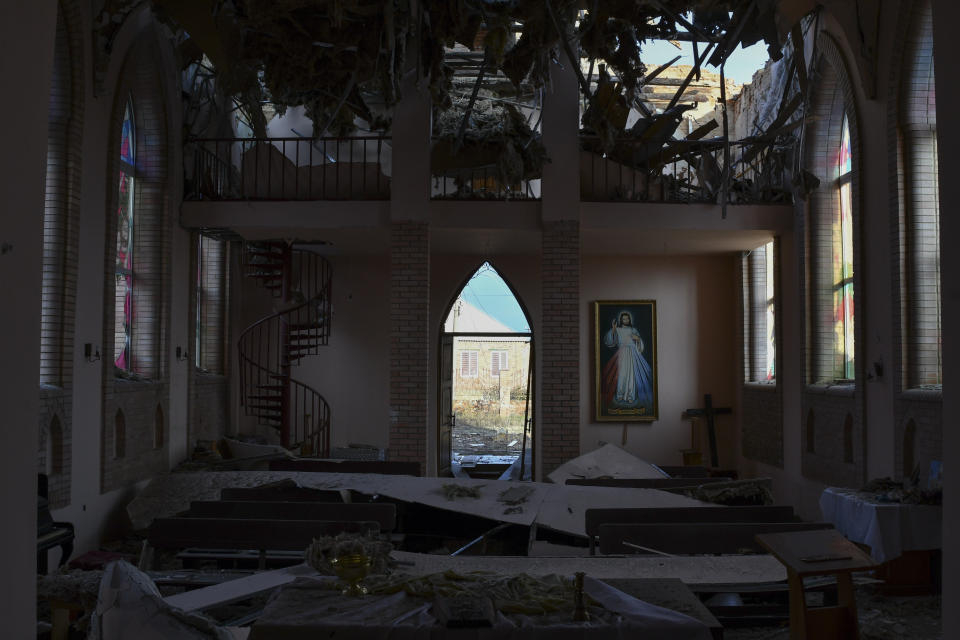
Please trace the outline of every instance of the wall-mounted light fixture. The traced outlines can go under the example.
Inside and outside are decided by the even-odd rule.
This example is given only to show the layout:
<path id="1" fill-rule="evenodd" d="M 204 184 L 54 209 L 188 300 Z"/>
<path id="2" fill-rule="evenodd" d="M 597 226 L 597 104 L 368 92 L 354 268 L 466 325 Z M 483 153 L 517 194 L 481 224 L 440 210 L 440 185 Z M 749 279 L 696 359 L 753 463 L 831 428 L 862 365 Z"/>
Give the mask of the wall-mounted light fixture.
<path id="1" fill-rule="evenodd" d="M 176 346 L 175 356 L 177 361 L 185 361 L 189 358 L 189 354 L 186 349 L 184 349 L 180 346 Z"/>
<path id="2" fill-rule="evenodd" d="M 93 362 L 101 360 L 101 355 L 98 348 L 95 350 L 92 343 L 84 343 L 84 356 L 87 362 Z"/>

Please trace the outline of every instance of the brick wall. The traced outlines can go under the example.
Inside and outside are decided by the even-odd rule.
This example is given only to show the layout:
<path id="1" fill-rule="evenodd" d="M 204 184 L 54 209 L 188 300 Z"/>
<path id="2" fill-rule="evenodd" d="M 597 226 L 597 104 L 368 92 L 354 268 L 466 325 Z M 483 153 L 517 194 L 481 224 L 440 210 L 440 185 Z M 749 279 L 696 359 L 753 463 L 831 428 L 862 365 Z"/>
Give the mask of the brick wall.
<path id="1" fill-rule="evenodd" d="M 930 244 L 939 242 L 939 225 L 928 218 L 938 214 L 938 183 L 935 163 L 930 162 L 936 120 L 931 6 L 929 2 L 902 3 L 893 50 L 903 52 L 901 63 L 892 65 L 887 99 L 891 248 L 895 258 L 891 274 L 894 356 L 891 374 L 895 379 L 894 422 L 895 477 L 907 476 L 919 464 L 922 483 L 927 479 L 930 460 L 942 460 L 942 390 L 910 388 L 928 382 L 923 375 L 939 357 L 938 336 L 932 340 L 919 329 L 929 330 L 937 312 L 939 295 L 929 296 L 930 288 L 938 292 L 939 282 L 922 265 L 937 248 Z"/>
<path id="2" fill-rule="evenodd" d="M 169 427 L 157 423 L 158 414 L 169 416 L 169 389 L 166 357 L 169 327 L 170 233 L 167 169 L 170 161 L 164 98 L 156 61 L 161 57 L 153 38 L 141 38 L 129 53 L 120 73 L 110 124 L 107 164 L 107 218 L 104 261 L 103 368 L 103 422 L 101 428 L 101 491 L 105 492 L 128 485 L 168 469 Z M 132 100 L 136 127 L 136 161 L 138 170 L 134 198 L 134 321 L 132 338 L 133 370 L 142 380 L 119 379 L 115 372 L 116 284 L 115 277 L 120 131 L 127 100 Z M 125 425 L 124 445 L 118 449 L 116 435 L 118 414 Z"/>
<path id="3" fill-rule="evenodd" d="M 70 502 L 72 462 L 72 391 L 57 388 L 49 388 L 40 390 L 40 400 L 38 458 L 38 472 L 48 474 L 48 497 L 51 508 L 59 508 L 67 506 Z"/>
<path id="4" fill-rule="evenodd" d="M 390 270 L 390 423 L 388 451 L 390 460 L 426 462 L 428 368 L 429 354 L 429 314 L 430 268 L 429 228 L 425 222 L 394 222 L 391 227 Z"/>
<path id="5" fill-rule="evenodd" d="M 857 486 L 865 479 L 865 443 L 862 384 L 831 385 L 827 382 L 837 377 L 834 369 L 832 261 L 832 223 L 839 204 L 837 158 L 844 114 L 848 117 L 851 139 L 852 167 L 854 298 L 863 310 L 863 291 L 860 268 L 861 208 L 861 149 L 856 106 L 847 65 L 838 46 L 830 36 L 820 33 L 817 41 L 818 59 L 813 66 L 814 95 L 811 106 L 813 120 L 809 126 L 804 154 L 805 167 L 820 179 L 820 187 L 810 195 L 800 229 L 801 274 L 806 310 L 803 316 L 804 336 L 805 387 L 801 395 L 802 441 L 795 444 L 801 447 L 801 465 L 803 476 L 830 484 Z M 855 344 L 863 347 L 863 321 L 855 322 Z M 863 380 L 863 357 L 855 357 L 855 376 L 857 383 Z M 812 449 L 807 437 L 808 433 L 813 434 Z"/>
<path id="6" fill-rule="evenodd" d="M 217 440 L 227 434 L 230 423 L 230 408 L 229 379 L 223 376 L 194 371 L 191 376 L 189 389 L 188 436 L 188 445 L 192 448 L 197 440 Z"/>
<path id="7" fill-rule="evenodd" d="M 165 419 L 169 414 L 169 387 L 166 383 L 114 380 L 107 387 L 103 405 L 104 417 L 101 435 L 101 492 L 105 493 L 114 489 L 122 488 L 169 469 L 168 453 L 169 429 Z M 118 443 L 117 432 L 118 414 L 124 423 L 122 442 Z M 163 442 L 157 447 L 157 432 L 163 433 Z"/>
<path id="8" fill-rule="evenodd" d="M 50 504 L 55 508 L 66 506 L 70 502 L 73 417 L 72 408 L 74 333 L 77 282 L 78 222 L 81 198 L 80 187 L 82 136 L 84 115 L 82 17 L 80 3 L 74 0 L 64 0 L 59 3 L 53 69 L 49 99 L 45 188 L 40 360 L 40 436 L 38 444 L 38 471 L 49 474 Z M 49 459 L 54 452 L 55 462 Z"/>
<path id="9" fill-rule="evenodd" d="M 542 246 L 542 370 L 540 387 L 542 410 L 540 421 L 542 473 L 543 478 L 564 462 L 580 454 L 580 257 L 579 221 L 544 221 Z"/>

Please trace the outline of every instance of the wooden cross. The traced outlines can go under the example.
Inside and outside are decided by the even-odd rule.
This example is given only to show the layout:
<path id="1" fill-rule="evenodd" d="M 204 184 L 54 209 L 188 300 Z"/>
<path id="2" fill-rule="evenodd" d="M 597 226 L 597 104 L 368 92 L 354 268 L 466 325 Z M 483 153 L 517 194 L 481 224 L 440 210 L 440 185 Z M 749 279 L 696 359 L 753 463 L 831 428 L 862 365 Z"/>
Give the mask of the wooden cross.
<path id="1" fill-rule="evenodd" d="M 715 408 L 712 404 L 712 397 L 709 393 L 704 395 L 704 408 L 685 409 L 684 417 L 704 417 L 706 420 L 709 439 L 711 462 L 711 466 L 715 468 L 719 466 L 716 439 L 714 420 L 715 416 L 721 414 L 728 414 L 732 413 L 732 408 Z"/>

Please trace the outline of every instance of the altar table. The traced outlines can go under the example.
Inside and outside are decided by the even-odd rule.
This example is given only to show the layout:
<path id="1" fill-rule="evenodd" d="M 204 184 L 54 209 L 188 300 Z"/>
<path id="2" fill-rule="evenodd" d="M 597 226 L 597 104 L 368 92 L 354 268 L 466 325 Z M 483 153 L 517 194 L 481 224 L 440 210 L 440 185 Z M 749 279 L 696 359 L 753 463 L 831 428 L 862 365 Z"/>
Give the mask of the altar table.
<path id="1" fill-rule="evenodd" d="M 852 541 L 868 545 L 871 550 L 871 556 L 875 562 L 881 563 L 896 559 L 906 551 L 918 551 L 941 549 L 942 506 L 934 505 L 920 505 L 874 501 L 850 489 L 832 487 L 825 489 L 820 499 L 820 507 L 824 520 L 832 522 L 838 531 Z"/>

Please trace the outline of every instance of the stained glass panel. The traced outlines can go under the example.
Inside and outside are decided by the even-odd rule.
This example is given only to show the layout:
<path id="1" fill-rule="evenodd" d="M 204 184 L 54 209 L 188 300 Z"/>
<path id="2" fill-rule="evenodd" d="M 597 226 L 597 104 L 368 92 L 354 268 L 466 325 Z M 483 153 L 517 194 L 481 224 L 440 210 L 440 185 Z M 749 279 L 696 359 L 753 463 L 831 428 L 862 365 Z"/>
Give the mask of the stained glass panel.
<path id="1" fill-rule="evenodd" d="M 133 116 L 132 105 L 128 100 L 124 115 L 121 132 L 121 161 L 135 167 L 135 136 Z"/>
<path id="2" fill-rule="evenodd" d="M 774 242 L 769 242 L 765 249 L 766 272 L 765 295 L 767 301 L 766 308 L 766 376 L 766 380 L 774 380 L 776 376 L 775 365 L 775 317 L 774 294 Z"/>
<path id="3" fill-rule="evenodd" d="M 849 123 L 845 115 L 842 126 L 841 142 L 838 160 L 838 175 L 842 176 L 851 172 L 852 168 L 852 158 L 850 141 Z"/>
<path id="4" fill-rule="evenodd" d="M 853 277 L 853 242 L 852 201 L 852 191 L 850 182 L 844 182 L 840 188 L 840 206 L 841 250 L 841 273 L 842 279 L 848 279 Z"/>
<path id="5" fill-rule="evenodd" d="M 132 370 L 133 290 L 134 286 L 133 259 L 135 211 L 135 140 L 136 134 L 133 116 L 132 101 L 128 100 L 125 110 L 121 129 L 120 164 L 118 180 L 115 259 L 114 344 L 115 364 L 119 369 Z"/>

